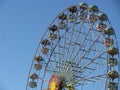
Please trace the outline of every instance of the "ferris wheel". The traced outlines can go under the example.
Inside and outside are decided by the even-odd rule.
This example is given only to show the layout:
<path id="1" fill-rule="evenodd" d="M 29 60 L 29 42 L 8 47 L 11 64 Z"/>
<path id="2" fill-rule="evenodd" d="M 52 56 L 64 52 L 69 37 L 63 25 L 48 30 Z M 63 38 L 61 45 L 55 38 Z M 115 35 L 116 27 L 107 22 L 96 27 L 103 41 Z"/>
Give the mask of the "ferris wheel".
<path id="1" fill-rule="evenodd" d="M 107 16 L 103 11 L 102 13 L 96 5 L 89 5 L 89 6 L 85 3 L 83 2 L 78 5 L 74 5 L 69 7 L 64 10 L 59 14 L 58 15 L 48 27 L 41 40 L 39 44 L 33 59 L 28 77 L 26 88 L 26 90 L 86 90 L 90 89 L 95 90 L 119 90 L 119 86 L 120 80 L 119 82 L 120 65 L 119 60 L 120 60 L 119 56 L 119 52 L 115 32 Z"/>

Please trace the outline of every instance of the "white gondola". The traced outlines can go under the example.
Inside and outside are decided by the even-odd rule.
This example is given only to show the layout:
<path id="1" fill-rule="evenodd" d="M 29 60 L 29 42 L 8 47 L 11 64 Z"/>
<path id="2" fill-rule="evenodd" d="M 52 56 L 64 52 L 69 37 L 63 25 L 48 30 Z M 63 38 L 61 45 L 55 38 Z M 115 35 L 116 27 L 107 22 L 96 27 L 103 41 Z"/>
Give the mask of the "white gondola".
<path id="1" fill-rule="evenodd" d="M 37 55 L 33 58 L 38 62 L 43 61 L 44 60 L 42 56 L 38 55 Z"/>
<path id="2" fill-rule="evenodd" d="M 112 58 L 108 59 L 108 65 L 112 67 L 116 66 L 118 64 L 118 60 L 115 58 Z"/>
<path id="3" fill-rule="evenodd" d="M 106 38 L 103 40 L 103 44 L 108 47 L 112 46 L 114 43 L 113 39 L 111 38 Z"/>
<path id="4" fill-rule="evenodd" d="M 104 32 L 105 28 L 106 28 L 106 24 L 102 23 L 98 23 L 100 24 L 97 24 L 96 29 L 100 32 Z"/>
<path id="5" fill-rule="evenodd" d="M 32 75 L 31 73 L 29 77 L 33 80 L 37 79 L 38 77 L 38 75 L 34 73 Z"/>
<path id="6" fill-rule="evenodd" d="M 34 64 L 34 68 L 37 70 L 41 70 L 42 68 L 42 66 L 39 62 L 38 64 Z"/>
<path id="7" fill-rule="evenodd" d="M 108 90 L 118 90 L 118 84 L 114 82 L 109 82 L 108 85 Z"/>
<path id="8" fill-rule="evenodd" d="M 112 70 L 108 72 L 108 76 L 111 80 L 112 78 L 112 81 L 117 78 L 119 77 L 119 75 L 117 71 L 113 70 Z"/>
<path id="9" fill-rule="evenodd" d="M 37 83 L 35 81 L 31 81 L 30 83 L 29 81 L 29 87 L 31 88 L 33 88 L 37 87 Z"/>
<path id="10" fill-rule="evenodd" d="M 50 33 L 48 36 L 50 40 L 54 40 L 57 39 L 57 34 L 53 33 Z"/>
<path id="11" fill-rule="evenodd" d="M 43 48 L 45 47 L 41 48 L 42 55 L 43 54 L 47 54 L 49 50 L 47 49 L 49 48 Z"/>
<path id="12" fill-rule="evenodd" d="M 59 22 L 58 25 L 59 28 L 62 29 L 67 29 L 67 24 L 64 22 Z"/>

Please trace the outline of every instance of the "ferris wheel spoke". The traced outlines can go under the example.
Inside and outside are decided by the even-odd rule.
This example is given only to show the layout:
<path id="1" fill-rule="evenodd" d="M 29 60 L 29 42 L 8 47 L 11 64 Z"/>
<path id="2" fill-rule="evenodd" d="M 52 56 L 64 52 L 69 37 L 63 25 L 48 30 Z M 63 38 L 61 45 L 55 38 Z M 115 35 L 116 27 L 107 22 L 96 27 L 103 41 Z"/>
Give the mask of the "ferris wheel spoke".
<path id="1" fill-rule="evenodd" d="M 54 66 L 54 68 L 55 66 L 58 72 L 58 70 L 56 62 L 58 62 L 59 62 L 56 56 L 57 52 L 55 52 L 54 48 L 55 50 L 55 48 L 51 46 L 52 48 L 52 54 L 53 52 L 52 57 L 54 58 L 52 58 L 55 62 L 52 62 L 51 58 L 49 64 L 53 64 Z M 55 71 L 55 69 L 50 70 L 53 71 Z"/>
<path id="2" fill-rule="evenodd" d="M 78 63 L 74 61 L 76 60 L 75 59 L 82 47 L 89 33 L 91 29 L 89 29 L 88 32 L 85 37 L 82 44 L 81 45 L 78 50 L 76 54 L 72 60 L 70 61 L 73 63 Z M 69 67 L 71 68 L 70 64 L 68 68 L 68 66 L 67 65 L 65 71 L 66 69 L 66 74 L 67 72 Z M 70 58 L 72 57 L 70 56 L 69 56 Z M 81 27 L 81 29 L 82 29 L 82 28 Z M 75 46 L 75 43 L 74 44 Z"/>
<path id="3" fill-rule="evenodd" d="M 98 36 L 89 48 L 87 51 L 86 49 L 86 52 L 80 57 L 80 61 L 76 62 L 78 63 L 78 66 L 80 62 L 85 56 L 88 52 L 90 49 L 90 48 L 92 48 L 95 43 L 101 35 L 102 34 L 98 35 Z M 76 68 L 72 69 L 74 67 L 67 67 L 73 70 Z M 68 72 L 68 71 L 67 70 L 67 72 Z"/>
<path id="4" fill-rule="evenodd" d="M 93 58 L 88 58 L 84 57 L 84 59 L 88 59 L 90 62 L 97 59 L 98 58 L 102 56 L 105 52 L 101 54 L 101 53 L 96 54 Z M 68 72 L 69 76 L 74 76 L 75 73 L 78 73 L 76 74 L 80 73 L 81 69 L 82 66 L 78 68 L 77 72 L 74 72 L 74 69 L 71 70 L 69 74 Z M 97 64 L 99 63 L 94 63 L 96 64 Z M 76 65 L 77 67 L 79 66 L 77 65 Z M 87 67 L 84 68 L 87 69 Z M 93 70 L 95 69 L 90 69 Z M 93 63 L 95 62 L 91 62 Z M 84 66 L 85 66 L 85 65 L 84 64 Z M 76 67 L 75 66 L 75 68 L 76 68 Z"/>
<path id="5" fill-rule="evenodd" d="M 77 18 L 76 18 L 75 19 L 71 28 L 71 31 L 67 33 L 70 33 L 69 37 L 68 35 L 69 39 L 70 40 L 68 40 L 71 44 L 73 36 L 75 29 L 74 29 L 76 25 L 76 22 Z M 69 49 L 65 52 L 67 52 L 66 56 L 69 56 Z M 72 45 L 68 44 L 68 48 L 70 48 L 70 46 Z M 75 15 L 75 17 L 78 17 L 77 16 L 77 12 Z M 68 24 L 69 24 L 69 23 L 68 22 Z"/>
<path id="6" fill-rule="evenodd" d="M 88 49 L 88 51 L 87 49 L 83 55 L 82 55 L 78 61 L 79 64 L 80 62 L 84 57 L 90 50 L 94 45 L 101 35 L 100 33 L 95 39 L 93 43 L 92 43 Z"/>
<path id="7" fill-rule="evenodd" d="M 65 47 L 62 52 L 63 54 L 63 56 L 61 62 L 63 62 L 61 67 L 61 71 L 63 74 L 65 70 L 64 69 L 65 65 L 64 65 L 66 61 L 65 58 L 66 60 L 65 55 L 66 51 L 65 53 L 66 49 L 69 49 L 67 47 L 65 50 Z M 66 47 L 66 42 L 67 38 L 66 33 L 68 32 L 65 32 L 64 38 L 64 42 L 63 46 Z"/>
<path id="8" fill-rule="evenodd" d="M 60 40 L 60 31 L 58 29 L 58 52 L 60 53 L 60 43 L 61 45 Z M 60 61 L 60 55 L 59 53 L 57 58 L 59 63 L 58 62 L 58 66 L 60 66 L 61 59 Z M 58 68 L 58 71 L 60 71 L 60 68 Z"/>
<path id="9" fill-rule="evenodd" d="M 89 29 L 88 27 L 88 31 L 86 35 L 85 33 L 85 36 L 83 42 L 81 42 L 81 44 L 79 45 L 81 45 L 75 55 L 73 59 L 74 60 L 75 60 L 83 46 L 85 47 L 85 45 L 84 45 L 87 39 L 89 33 L 90 33 L 92 26 L 93 28 L 93 23 Z"/>
<path id="10" fill-rule="evenodd" d="M 96 55 L 93 58 L 84 57 L 85 60 L 84 61 L 87 60 L 87 61 L 92 61 L 94 59 L 96 60 L 97 58 L 104 59 L 103 61 L 105 62 L 106 58 L 103 58 L 101 57 L 102 55 L 100 52 L 98 52 L 98 54 L 96 53 Z M 84 70 L 87 70 L 87 69 L 90 70 L 87 76 L 90 75 L 90 73 L 96 70 L 96 66 L 94 67 L 89 68 L 88 66 L 84 68 Z M 74 69 L 71 69 L 70 73 L 68 73 L 69 74 L 69 76 L 73 76 L 74 73 L 76 73 L 76 72 L 74 72 Z M 99 62 L 92 62 L 93 64 L 95 64 L 95 65 L 102 65 Z M 78 71 L 79 70 L 81 69 L 82 66 L 78 68 L 77 73 L 81 73 L 82 74 L 83 73 Z M 102 48 L 99 48 L 100 50 L 99 51 L 102 51 Z M 103 48 L 104 49 L 104 48 Z M 96 58 L 96 59 L 95 58 Z M 76 76 L 76 75 L 75 75 Z M 81 76 L 81 75 L 80 75 Z M 70 78 L 71 78 L 71 77 Z"/>
<path id="11" fill-rule="evenodd" d="M 69 59 L 65 59 L 70 57 L 69 56 L 69 51 L 70 53 L 69 48 L 72 46 L 70 44 L 66 45 L 68 46 L 68 48 L 66 52 L 65 51 L 66 55 L 65 58 L 64 62 L 67 63 L 65 62 L 70 62 L 70 60 Z M 72 31 L 69 37 L 69 42 L 71 43 L 72 42 L 72 38 L 75 25 L 75 23 L 71 28 Z M 63 72 L 65 72 L 67 68 L 66 67 L 70 65 L 68 64 L 63 66 L 64 70 Z"/>
<path id="12" fill-rule="evenodd" d="M 75 47 L 76 44 L 74 43 L 75 44 L 71 45 L 72 49 L 72 51 L 71 51 L 69 56 L 67 56 L 68 58 L 69 59 L 65 62 L 69 62 L 67 63 L 69 64 L 64 67 L 65 68 L 64 72 L 66 72 L 68 69 L 69 68 L 71 67 L 71 63 L 75 63 L 74 60 L 70 59 L 73 57 L 73 54 Z M 76 42 L 78 41 L 76 40 L 75 40 Z M 77 39 L 78 39 L 78 38 L 77 37 Z"/>
<path id="13" fill-rule="evenodd" d="M 68 30 L 72 27 L 68 27 L 65 32 L 61 37 L 59 34 L 59 38 L 56 45 L 55 43 L 54 45 L 54 42 L 51 46 L 52 50 L 52 54 L 53 58 L 56 63 L 56 67 L 58 72 L 60 72 L 60 58 L 59 60 L 61 54 L 62 57 L 64 54 L 65 53 L 60 52 L 60 48 L 64 49 L 68 49 L 67 48 L 60 45 L 62 43 L 59 43 L 61 39 L 65 36 L 66 32 L 68 32 Z M 58 47 L 59 51 L 58 49 L 58 52 L 56 52 L 55 48 Z M 54 70 L 53 70 L 53 71 L 57 72 Z M 53 45 L 53 46 L 52 47 L 52 45 Z M 51 57 L 51 56 L 50 55 L 50 57 Z M 58 57 L 59 57 L 59 58 L 58 59 Z"/>
<path id="14" fill-rule="evenodd" d="M 88 66 L 92 63 L 98 58 L 102 56 L 105 52 L 101 53 L 93 58 L 94 59 L 90 60 L 90 62 L 82 66 L 78 69 L 77 68 L 77 72 L 74 72 L 74 71 L 70 73 L 72 74 L 68 73 L 70 74 L 68 78 L 69 81 L 73 80 L 76 75 L 80 73 L 81 74 L 82 74 L 82 70 L 86 69 L 87 67 Z"/>
<path id="15" fill-rule="evenodd" d="M 72 49 L 71 51 L 68 59 L 71 60 L 70 63 L 77 63 L 75 61 L 75 59 L 71 59 L 74 57 L 74 53 L 76 48 L 74 47 L 78 46 L 82 46 L 81 47 L 83 46 L 79 44 L 78 41 L 79 38 L 81 34 L 81 32 L 83 29 L 83 27 L 85 23 L 83 21 L 81 24 L 80 31 L 76 31 L 76 30 L 73 32 L 78 33 L 77 36 L 74 37 L 76 37 L 74 41 L 75 42 L 72 41 L 71 43 L 74 43 L 72 44 L 68 43 L 71 45 Z M 67 68 L 71 68 L 71 64 L 70 65 L 66 67 L 66 71 L 69 70 Z"/>
<path id="16" fill-rule="evenodd" d="M 106 76 L 106 74 L 103 74 L 95 76 L 84 78 L 86 77 L 81 78 L 80 80 L 76 80 L 71 83 L 76 84 L 83 81 L 86 81 L 95 83 L 95 82 L 100 80 L 103 79 L 105 80 Z"/>
<path id="17" fill-rule="evenodd" d="M 65 49 L 64 51 L 64 55 L 65 53 L 66 55 L 65 59 L 64 57 L 62 60 L 63 64 L 64 62 L 62 69 L 63 67 L 63 71 L 65 74 L 66 69 L 65 71 L 66 66 L 65 63 L 70 62 L 70 59 L 68 58 L 67 60 L 66 57 L 71 57 L 70 56 L 73 54 L 71 53 L 72 54 L 68 56 L 68 53 L 67 54 L 66 53 Z M 70 48 L 71 44 L 72 43 L 68 43 L 65 41 L 67 40 L 66 37 L 65 35 L 65 37 L 64 41 L 65 39 L 64 46 L 66 45 L 67 47 L 67 44 Z M 73 44 L 73 49 L 74 48 L 76 44 Z M 71 33 L 71 37 L 72 37 L 72 31 Z M 71 38 L 70 40 L 70 42 L 71 42 Z M 71 50 L 73 51 L 75 49 Z M 70 51 L 67 51 L 67 53 L 68 52 Z M 69 50 L 69 48 L 67 49 Z M 68 64 L 67 66 L 69 66 Z M 79 35 L 78 36 L 79 38 Z"/>
<path id="18" fill-rule="evenodd" d="M 64 42 L 61 43 L 59 43 L 60 41 L 58 41 L 58 43 L 59 45 L 57 45 L 59 50 L 59 53 L 58 53 L 59 55 L 56 55 L 56 56 L 59 56 L 58 64 L 57 65 L 59 69 L 59 72 L 61 72 L 62 73 L 64 70 L 63 68 L 64 68 L 64 65 L 66 63 L 62 64 L 62 62 L 66 62 L 65 54 L 66 53 L 65 50 L 68 50 L 69 48 L 65 46 L 65 42 L 66 42 L 66 34 L 70 30 L 71 26 L 69 26 L 66 30 L 65 33 L 60 37 L 60 40 L 61 40 L 62 38 L 64 38 Z M 60 51 L 60 49 L 62 50 Z M 62 45 L 62 46 L 61 46 Z M 61 56 L 60 55 L 61 55 Z M 60 58 L 61 57 L 61 58 Z"/>
<path id="19" fill-rule="evenodd" d="M 78 31 L 78 35 L 76 37 L 72 46 L 73 46 L 73 47 L 69 56 L 72 57 L 73 57 L 74 49 L 75 51 L 75 46 L 79 44 L 77 43 L 80 36 L 82 29 L 83 31 L 84 22 L 81 23 L 80 31 Z M 75 32 L 77 33 L 76 30 Z M 72 61 L 73 61 L 73 60 L 72 59 Z"/>
<path id="20" fill-rule="evenodd" d="M 51 61 L 48 55 L 47 56 L 48 62 L 48 66 L 50 66 L 51 70 L 54 71 L 55 71 L 55 69 L 52 63 L 51 62 Z M 46 69 L 48 68 L 46 67 L 45 67 Z"/>

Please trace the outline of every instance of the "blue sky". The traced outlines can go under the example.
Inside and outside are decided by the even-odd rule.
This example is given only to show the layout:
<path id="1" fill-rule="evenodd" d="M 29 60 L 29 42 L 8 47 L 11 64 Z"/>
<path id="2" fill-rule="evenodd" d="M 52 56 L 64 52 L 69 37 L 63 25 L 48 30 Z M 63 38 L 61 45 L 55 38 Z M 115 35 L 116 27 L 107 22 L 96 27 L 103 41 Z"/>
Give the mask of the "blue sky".
<path id="1" fill-rule="evenodd" d="M 110 21 L 117 35 L 118 44 L 120 41 L 120 9 L 120 4 L 119 0 L 0 0 L 0 90 L 25 90 L 27 78 L 31 62 L 39 42 L 45 31 L 54 18 L 62 11 L 69 6 L 78 4 L 83 1 L 87 3 L 88 5 L 92 4 L 96 4 L 99 8 L 99 9 L 107 14 Z"/>

